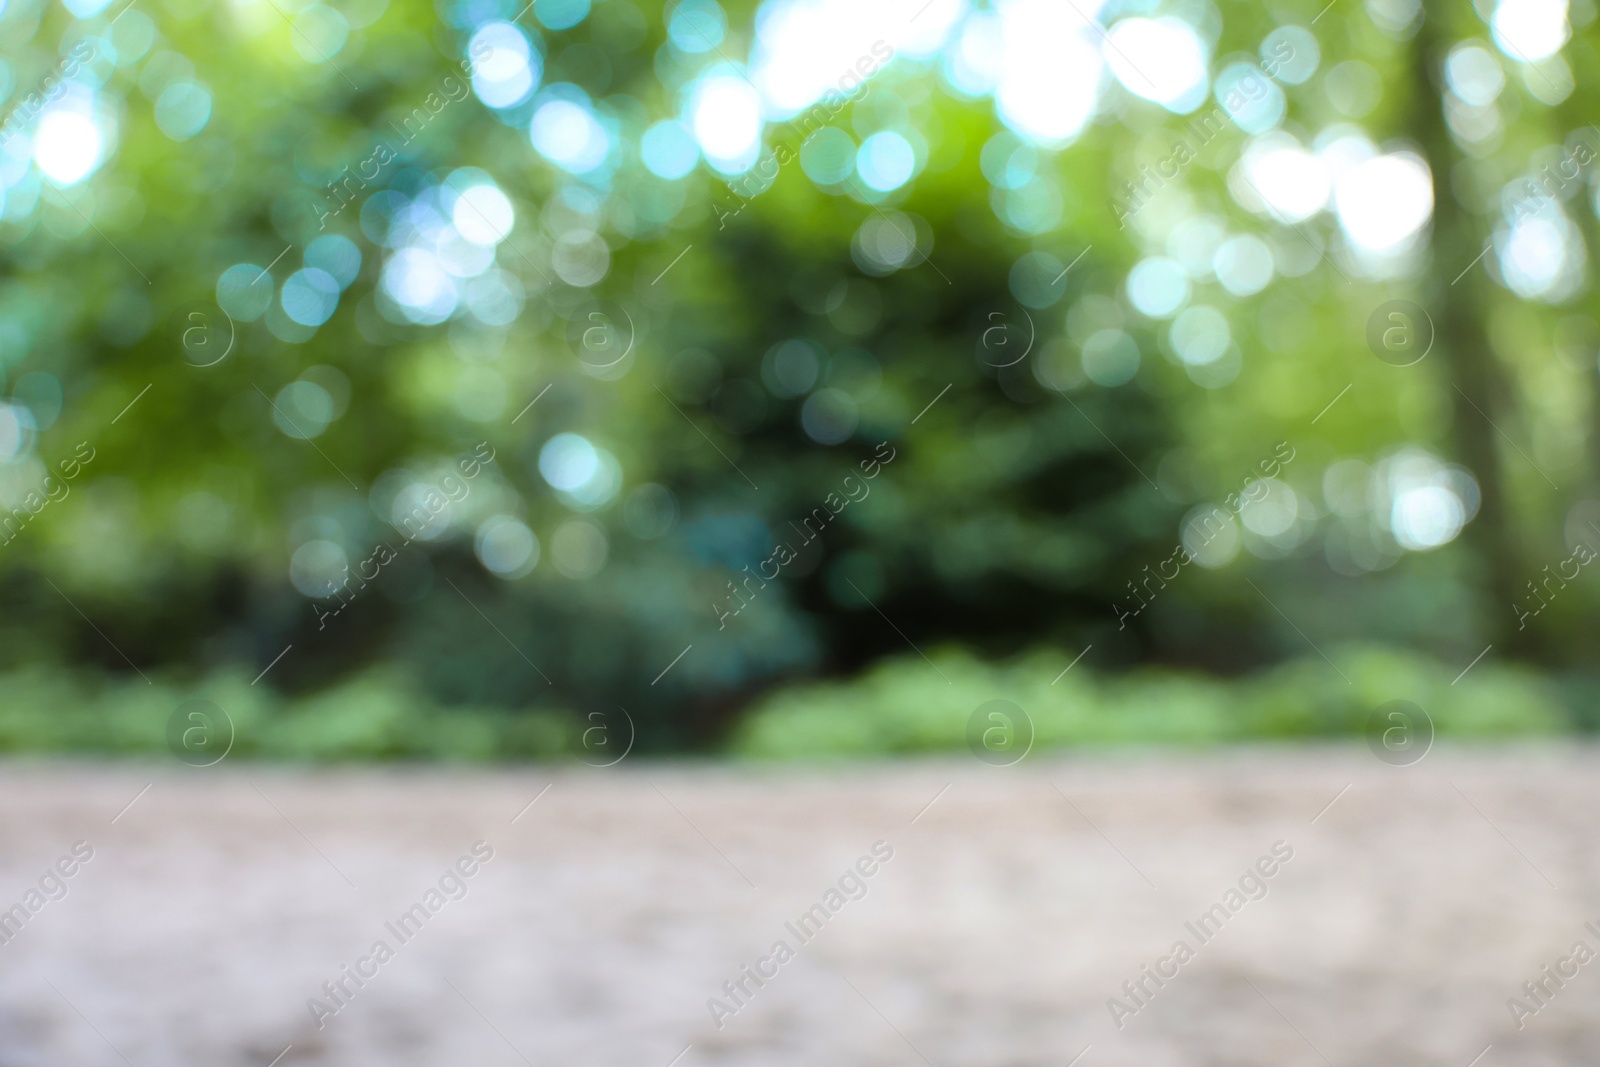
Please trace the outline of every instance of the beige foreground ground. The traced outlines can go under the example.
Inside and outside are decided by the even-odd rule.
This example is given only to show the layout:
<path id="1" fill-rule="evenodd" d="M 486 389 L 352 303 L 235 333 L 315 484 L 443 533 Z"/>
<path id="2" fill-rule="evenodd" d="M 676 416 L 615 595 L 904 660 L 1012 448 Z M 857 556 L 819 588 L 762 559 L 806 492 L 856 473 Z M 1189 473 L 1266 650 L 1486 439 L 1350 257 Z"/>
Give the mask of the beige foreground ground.
<path id="1" fill-rule="evenodd" d="M 0 909 L 10 907 L 80 840 L 95 854 L 0 952 L 0 1067 L 263 1067 L 295 1064 L 656 1067 L 705 1065 L 1043 1065 L 1092 1067 L 1441 1065 L 1493 1067 L 1600 1064 L 1600 963 L 1582 968 L 1519 1032 L 1505 1001 L 1582 939 L 1600 949 L 1583 922 L 1600 919 L 1600 753 L 1590 750 L 1435 751 L 1414 768 L 1388 768 L 1361 750 L 1258 750 L 1194 757 L 1035 758 L 1003 770 L 968 761 L 766 770 L 630 762 L 614 770 L 309 772 L 261 766 L 0 766 Z M 391 934 L 386 928 L 480 840 L 494 853 L 447 904 L 318 1030 L 306 1001 Z M 785 929 L 880 840 L 894 853 L 808 945 Z M 1279 841 L 1294 854 L 1206 945 L 1185 929 Z M 1106 1000 L 1182 938 L 1196 954 L 1119 1031 Z M 718 1030 L 706 1001 L 783 939 L 798 951 Z"/>

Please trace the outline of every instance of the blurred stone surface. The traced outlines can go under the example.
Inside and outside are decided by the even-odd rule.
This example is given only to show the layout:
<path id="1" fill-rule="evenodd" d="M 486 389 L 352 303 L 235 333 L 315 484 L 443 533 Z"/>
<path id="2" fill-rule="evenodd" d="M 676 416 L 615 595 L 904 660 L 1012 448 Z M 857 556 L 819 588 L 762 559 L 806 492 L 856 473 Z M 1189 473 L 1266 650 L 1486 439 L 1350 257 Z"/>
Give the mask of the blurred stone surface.
<path id="1" fill-rule="evenodd" d="M 1600 753 L 1585 748 L 1437 749 L 1416 767 L 1385 767 L 1363 749 L 1247 749 L 1196 755 L 1129 753 L 1031 758 L 1005 769 L 965 760 L 766 767 L 627 762 L 615 769 L 309 771 L 252 765 L 6 764 L 0 791 L 0 909 L 12 907 L 80 840 L 95 853 L 0 951 L 0 1067 L 269 1067 L 451 1064 L 740 1065 L 1064 1065 L 1084 1051 L 1079 1067 L 1290 1067 L 1387 1062 L 1465 1067 L 1492 1043 L 1480 1067 L 1592 1064 L 1600 1041 L 1600 961 L 1583 968 L 1519 1032 L 1505 1001 L 1581 940 L 1600 950 L 1584 921 L 1600 922 Z M 381 938 L 479 840 L 495 855 L 319 1030 L 306 1003 Z M 895 853 L 806 945 L 786 929 L 880 840 Z M 1238 884 L 1241 874 L 1281 840 L 1294 854 L 1206 945 L 1185 928 Z M 1106 1003 L 1182 938 L 1196 953 L 1119 1031 Z M 706 1004 L 782 939 L 797 951 L 719 1030 Z"/>

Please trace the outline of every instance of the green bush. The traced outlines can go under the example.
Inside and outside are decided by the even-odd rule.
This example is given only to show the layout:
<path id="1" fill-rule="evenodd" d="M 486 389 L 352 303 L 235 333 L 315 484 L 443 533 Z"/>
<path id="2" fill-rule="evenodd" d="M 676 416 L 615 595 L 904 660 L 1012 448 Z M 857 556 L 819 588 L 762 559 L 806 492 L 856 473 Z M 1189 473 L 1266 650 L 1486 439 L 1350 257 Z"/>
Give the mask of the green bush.
<path id="1" fill-rule="evenodd" d="M 235 731 L 230 757 L 328 761 L 421 758 L 467 760 L 550 758 L 576 749 L 579 735 L 573 717 L 554 710 L 516 711 L 498 708 L 448 707 L 429 701 L 421 687 L 403 671 L 382 667 L 360 674 L 335 686 L 298 699 L 287 699 L 264 686 L 252 686 L 243 674 L 223 673 L 190 685 L 105 678 L 40 669 L 0 676 L 0 753 L 78 752 L 117 755 L 166 752 L 168 719 L 188 700 L 209 700 L 226 711 Z"/>
<path id="2" fill-rule="evenodd" d="M 882 756 L 964 749 L 971 712 L 990 700 L 1005 699 L 1027 710 L 1036 731 L 1035 748 L 1139 743 L 1188 746 L 1257 740 L 1361 737 L 1370 712 L 1391 699 L 1410 700 L 1428 712 L 1441 739 L 1546 735 L 1593 725 L 1578 706 L 1582 685 L 1563 687 L 1523 667 L 1481 662 L 1456 684 L 1457 666 L 1367 646 L 1332 650 L 1337 672 L 1318 656 L 1288 662 L 1257 674 L 1229 679 L 1151 666 L 1116 675 L 1097 674 L 1084 662 L 1062 675 L 1071 659 L 1055 651 L 1034 651 L 1005 662 L 988 662 L 955 647 L 933 652 L 934 667 L 918 656 L 890 659 L 854 678 L 781 687 L 752 706 L 723 746 L 733 755 L 768 759 Z M 227 711 L 235 732 L 230 757 L 334 762 L 403 759 L 481 761 L 559 758 L 579 753 L 583 722 L 573 711 L 441 704 L 405 670 L 381 666 L 300 698 L 287 698 L 236 673 L 222 673 L 188 684 L 36 668 L 0 676 L 0 753 L 165 754 L 168 720 L 186 700 L 207 699 Z"/>
<path id="3" fill-rule="evenodd" d="M 1227 680 L 1161 668 L 1143 668 L 1120 676 L 1098 676 L 1082 663 L 1063 676 L 1070 659 L 1055 652 L 1034 652 L 1001 664 L 986 663 L 953 648 L 934 654 L 934 666 L 917 656 L 888 660 L 858 678 L 804 685 L 777 692 L 754 707 L 731 742 L 735 753 L 761 758 L 864 755 L 962 749 L 971 712 L 990 700 L 1005 699 L 1022 707 L 1034 723 L 1036 747 L 1141 743 L 1195 745 L 1247 740 L 1362 736 L 1370 712 L 1391 699 L 1411 700 L 1428 712 L 1441 739 L 1551 734 L 1573 721 L 1555 685 L 1520 667 L 1481 663 L 1457 684 L 1451 684 L 1458 670 L 1428 659 L 1363 647 L 1336 650 L 1337 672 L 1319 657 L 1289 662 L 1255 675 Z"/>

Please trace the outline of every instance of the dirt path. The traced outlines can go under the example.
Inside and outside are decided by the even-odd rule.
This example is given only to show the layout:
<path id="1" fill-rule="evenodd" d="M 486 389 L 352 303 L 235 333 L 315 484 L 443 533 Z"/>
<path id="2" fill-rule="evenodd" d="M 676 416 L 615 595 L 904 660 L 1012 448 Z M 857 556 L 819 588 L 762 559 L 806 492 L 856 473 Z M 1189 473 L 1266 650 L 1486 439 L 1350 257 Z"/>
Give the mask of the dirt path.
<path id="1" fill-rule="evenodd" d="M 1479 1067 L 1595 1064 L 1600 1043 L 1600 963 L 1581 968 L 1519 1032 L 1505 1001 L 1583 940 L 1600 951 L 1600 865 L 1596 855 L 1600 752 L 1546 748 L 1499 753 L 1436 751 L 1415 768 L 1387 768 L 1363 751 L 1252 750 L 1189 758 L 1036 759 L 1006 770 L 963 761 L 769 770 L 633 764 L 611 772 L 301 772 L 268 767 L 6 766 L 0 792 L 0 910 L 20 902 L 59 859 L 74 873 L 0 950 L 0 1067 L 265 1067 L 303 1064 L 660 1067 L 709 1065 L 1064 1065 L 1088 1045 L 1079 1067 L 1324 1067 L 1380 1062 L 1465 1067 L 1492 1043 Z M 338 1003 L 321 990 L 346 964 L 372 975 Z M 722 991 L 746 964 L 773 975 L 740 1002 Z M 1136 1000 L 1121 989 L 1147 965 L 1177 974 Z M 808 939 L 784 927 L 820 904 Z M 1218 903 L 1204 941 L 1188 926 Z M 1115 1027 L 1106 1000 L 1116 994 L 1130 1013 Z M 706 1001 L 716 996 L 731 1012 L 716 1027 Z M 325 997 L 321 1030 L 306 1004 Z M 87 863 L 71 856 L 77 841 L 94 850 Z M 390 927 L 416 903 L 410 926 Z M 394 958 L 370 955 L 381 938 Z M 1169 955 L 1182 939 L 1194 958 Z"/>

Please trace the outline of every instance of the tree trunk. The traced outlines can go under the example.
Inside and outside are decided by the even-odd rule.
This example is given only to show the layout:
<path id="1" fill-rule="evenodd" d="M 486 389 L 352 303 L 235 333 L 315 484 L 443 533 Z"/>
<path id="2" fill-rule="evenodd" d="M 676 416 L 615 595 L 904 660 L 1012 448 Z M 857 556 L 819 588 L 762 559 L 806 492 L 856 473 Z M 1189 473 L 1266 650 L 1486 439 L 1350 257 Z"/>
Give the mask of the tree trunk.
<path id="1" fill-rule="evenodd" d="M 1475 475 L 1482 495 L 1479 512 L 1463 533 L 1481 562 L 1486 638 L 1503 650 L 1526 651 L 1531 630 L 1519 632 L 1511 626 L 1523 583 L 1521 555 L 1507 495 L 1497 431 L 1513 424 L 1506 416 L 1514 407 L 1507 381 L 1490 347 L 1485 312 L 1494 295 L 1482 261 L 1467 269 L 1481 254 L 1489 237 L 1474 217 L 1457 202 L 1451 187 L 1451 171 L 1460 158 L 1445 124 L 1440 70 L 1451 40 L 1439 6 L 1427 12 L 1413 42 L 1414 110 L 1410 127 L 1420 143 L 1433 177 L 1432 267 L 1425 282 L 1425 304 L 1435 329 L 1434 356 L 1445 364 L 1454 417 L 1453 431 L 1458 458 Z"/>

